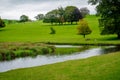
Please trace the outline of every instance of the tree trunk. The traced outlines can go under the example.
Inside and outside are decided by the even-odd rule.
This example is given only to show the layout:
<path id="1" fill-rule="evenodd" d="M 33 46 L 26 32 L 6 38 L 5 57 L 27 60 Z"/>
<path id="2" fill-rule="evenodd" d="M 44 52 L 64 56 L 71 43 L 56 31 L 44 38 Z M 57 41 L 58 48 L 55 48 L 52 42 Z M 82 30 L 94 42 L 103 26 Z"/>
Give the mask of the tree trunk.
<path id="1" fill-rule="evenodd" d="M 85 34 L 83 36 L 85 39 Z"/>
<path id="2" fill-rule="evenodd" d="M 120 33 L 117 34 L 118 37 L 116 38 L 120 39 Z"/>

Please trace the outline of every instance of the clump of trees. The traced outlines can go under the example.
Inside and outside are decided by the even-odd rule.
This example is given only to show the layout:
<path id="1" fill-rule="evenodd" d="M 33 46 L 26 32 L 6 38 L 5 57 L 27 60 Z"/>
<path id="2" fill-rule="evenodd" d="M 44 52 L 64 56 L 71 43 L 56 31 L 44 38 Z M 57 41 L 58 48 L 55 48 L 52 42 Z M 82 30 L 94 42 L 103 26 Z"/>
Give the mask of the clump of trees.
<path id="1" fill-rule="evenodd" d="M 1 28 L 5 27 L 5 23 L 0 17 L 0 28 Z"/>
<path id="2" fill-rule="evenodd" d="M 20 22 L 25 22 L 30 21 L 29 17 L 26 15 L 21 15 L 20 18 Z"/>
<path id="3" fill-rule="evenodd" d="M 86 35 L 91 34 L 92 30 L 90 29 L 88 24 L 87 21 L 86 21 L 83 19 L 82 18 L 79 22 L 79 24 L 77 28 L 78 32 L 78 35 L 83 35 L 84 39 Z"/>
<path id="4" fill-rule="evenodd" d="M 97 12 L 97 14 L 101 16 L 101 19 L 99 20 L 99 24 L 101 32 L 101 34 L 104 34 L 102 35 L 107 34 L 117 34 L 117 35 L 120 40 L 120 0 L 89 0 L 88 2 L 93 5 L 94 5 L 98 4 L 96 8 Z"/>
<path id="5" fill-rule="evenodd" d="M 79 9 L 77 7 L 73 6 L 67 6 L 66 8 L 60 7 L 59 8 L 48 12 L 45 16 L 43 22 L 49 23 L 53 24 L 54 23 L 58 24 L 56 23 L 62 24 L 67 22 L 73 24 L 73 22 L 78 22 L 80 18 L 81 20 L 83 18 L 81 13 Z"/>

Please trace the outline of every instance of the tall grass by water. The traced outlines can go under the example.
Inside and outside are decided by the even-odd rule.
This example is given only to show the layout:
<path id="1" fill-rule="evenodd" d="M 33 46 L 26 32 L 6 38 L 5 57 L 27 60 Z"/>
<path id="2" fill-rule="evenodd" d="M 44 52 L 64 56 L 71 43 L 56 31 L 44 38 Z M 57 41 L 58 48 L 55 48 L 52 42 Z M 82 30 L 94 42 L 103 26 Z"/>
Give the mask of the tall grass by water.
<path id="1" fill-rule="evenodd" d="M 38 55 L 51 54 L 53 54 L 55 51 L 55 47 L 53 46 L 48 45 L 40 43 L 35 44 L 33 43 L 0 43 L 0 61 L 9 60 L 15 59 L 16 58 L 30 56 L 34 57 Z"/>

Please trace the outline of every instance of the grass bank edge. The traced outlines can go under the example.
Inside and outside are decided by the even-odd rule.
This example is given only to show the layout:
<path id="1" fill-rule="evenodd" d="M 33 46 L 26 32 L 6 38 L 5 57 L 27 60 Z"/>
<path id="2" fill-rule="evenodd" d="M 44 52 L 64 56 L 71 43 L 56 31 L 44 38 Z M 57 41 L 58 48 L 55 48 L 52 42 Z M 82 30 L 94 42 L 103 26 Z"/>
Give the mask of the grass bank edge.
<path id="1" fill-rule="evenodd" d="M 61 80 L 59 79 L 66 80 L 79 80 L 77 79 L 86 80 L 119 80 L 120 78 L 119 74 L 120 74 L 120 57 L 120 52 L 114 52 L 116 53 L 106 54 L 104 55 L 91 57 L 86 59 L 74 60 L 67 61 L 58 63 L 52 64 L 41 66 L 29 68 L 19 69 L 6 72 L 2 73 L 0 73 L 0 76 L 2 80 L 10 80 L 14 79 L 21 80 L 21 79 L 28 80 L 28 79 L 33 80 L 47 80 Z"/>

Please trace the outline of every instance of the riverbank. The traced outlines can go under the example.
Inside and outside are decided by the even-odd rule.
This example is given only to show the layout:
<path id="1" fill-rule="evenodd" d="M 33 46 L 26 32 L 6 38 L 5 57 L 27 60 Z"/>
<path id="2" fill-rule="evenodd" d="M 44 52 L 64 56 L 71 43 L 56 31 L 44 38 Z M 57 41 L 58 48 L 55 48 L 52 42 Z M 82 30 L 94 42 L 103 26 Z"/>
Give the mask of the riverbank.
<path id="1" fill-rule="evenodd" d="M 38 80 L 80 80 L 78 79 L 83 80 L 120 80 L 120 75 L 119 77 L 120 71 L 120 57 L 120 52 L 115 52 L 117 53 L 113 53 L 99 56 L 93 57 L 87 59 L 77 60 L 68 61 L 54 64 L 50 65 L 45 65 L 45 66 L 29 68 L 21 69 L 10 71 L 4 73 L 0 73 L 0 79 L 3 80 L 35 80 L 33 79 Z"/>
<path id="2" fill-rule="evenodd" d="M 120 46 L 120 42 L 114 43 L 116 42 L 110 43 L 112 42 L 84 42 L 80 43 L 82 42 L 77 43 L 71 42 L 72 43 L 66 42 L 67 43 L 62 42 L 64 43 L 56 42 L 45 42 L 43 43 L 48 44 L 52 45 L 50 44 L 55 45 L 78 45 L 87 46 L 85 45 L 92 46 Z"/>
<path id="3" fill-rule="evenodd" d="M 80 52 L 80 51 L 88 49 L 93 47 L 93 46 L 97 47 L 95 46 L 119 46 L 119 44 L 91 44 L 81 43 L 83 44 L 75 43 L 49 43 L 51 42 L 47 43 L 43 43 L 35 42 L 37 43 L 32 43 L 28 42 L 30 43 L 22 42 L 2 42 L 4 43 L 0 43 L 0 61 L 10 60 L 21 57 L 28 57 L 26 56 L 36 57 L 38 55 L 45 55 L 47 54 L 52 55 L 56 55 L 71 54 L 76 52 Z M 54 46 L 56 45 L 61 45 L 65 46 L 66 45 L 71 46 L 69 45 L 73 46 L 70 48 L 69 47 L 67 48 L 58 48 Z M 74 47 L 76 44 L 77 48 L 75 47 Z"/>

